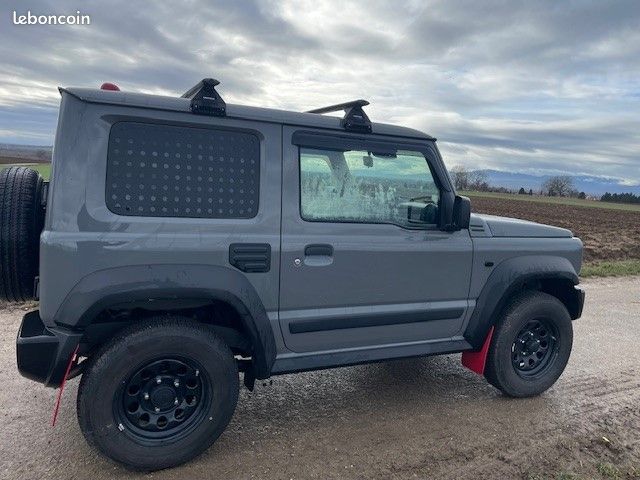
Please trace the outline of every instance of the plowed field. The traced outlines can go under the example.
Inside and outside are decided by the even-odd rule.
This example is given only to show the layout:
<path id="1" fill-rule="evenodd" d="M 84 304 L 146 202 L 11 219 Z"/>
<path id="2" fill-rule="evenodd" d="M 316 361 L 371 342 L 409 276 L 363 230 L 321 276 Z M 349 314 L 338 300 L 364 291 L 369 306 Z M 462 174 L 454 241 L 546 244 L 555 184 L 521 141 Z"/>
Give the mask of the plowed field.
<path id="1" fill-rule="evenodd" d="M 640 259 L 640 211 L 612 209 L 531 201 L 515 200 L 507 197 L 503 198 L 491 198 L 471 195 L 473 212 L 512 217 L 568 228 L 584 242 L 585 254 L 584 258 L 586 262 L 634 259 Z"/>

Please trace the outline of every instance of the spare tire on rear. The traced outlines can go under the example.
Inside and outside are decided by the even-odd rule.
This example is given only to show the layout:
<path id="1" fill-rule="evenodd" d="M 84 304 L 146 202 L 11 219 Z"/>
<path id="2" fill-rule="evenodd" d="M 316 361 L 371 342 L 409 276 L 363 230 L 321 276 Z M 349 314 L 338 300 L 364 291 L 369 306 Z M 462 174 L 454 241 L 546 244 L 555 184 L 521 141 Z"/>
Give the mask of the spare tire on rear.
<path id="1" fill-rule="evenodd" d="M 44 223 L 44 210 L 41 200 L 44 181 L 36 170 L 25 167 L 11 167 L 0 171 L 0 300 L 19 302 L 33 299 L 35 295 L 34 286 L 39 267 L 39 239 Z"/>

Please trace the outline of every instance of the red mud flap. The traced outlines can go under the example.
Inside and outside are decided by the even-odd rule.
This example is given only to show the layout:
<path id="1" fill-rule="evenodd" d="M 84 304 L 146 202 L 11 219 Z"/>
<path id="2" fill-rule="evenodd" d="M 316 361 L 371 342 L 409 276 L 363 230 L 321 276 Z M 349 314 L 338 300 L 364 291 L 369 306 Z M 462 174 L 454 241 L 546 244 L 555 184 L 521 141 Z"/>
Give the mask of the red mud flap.
<path id="1" fill-rule="evenodd" d="M 480 375 L 483 375 L 485 369 L 487 356 L 493 333 L 494 327 L 491 328 L 480 350 L 476 351 L 466 351 L 462 353 L 462 359 L 461 359 L 463 366 Z"/>
<path id="2" fill-rule="evenodd" d="M 77 352 L 78 354 L 79 344 L 75 349 L 69 360 L 62 382 L 59 388 L 55 405 L 52 416 L 51 425 L 53 427 L 55 426 L 60 405 L 65 385 L 71 369 L 78 359 Z"/>

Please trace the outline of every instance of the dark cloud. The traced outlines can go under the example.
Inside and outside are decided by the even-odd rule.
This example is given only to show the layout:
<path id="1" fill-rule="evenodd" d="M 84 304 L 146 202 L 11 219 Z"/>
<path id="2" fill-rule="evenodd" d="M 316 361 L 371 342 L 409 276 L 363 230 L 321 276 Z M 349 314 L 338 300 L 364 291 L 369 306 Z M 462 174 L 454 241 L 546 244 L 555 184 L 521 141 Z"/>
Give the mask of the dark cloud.
<path id="1" fill-rule="evenodd" d="M 640 60 L 640 2 L 627 0 L 617 2 L 443 1 L 370 2 L 245 0 L 166 2 L 96 1 L 82 2 L 36 0 L 22 3 L 17 1 L 2 3 L 0 31 L 0 141 L 28 143 L 51 142 L 55 127 L 58 85 L 98 86 L 102 81 L 114 81 L 126 89 L 177 95 L 205 76 L 219 77 L 226 100 L 300 110 L 351 98 L 367 98 L 373 103 L 369 108 L 373 119 L 421 128 L 438 137 L 448 164 L 537 172 L 561 171 L 610 176 L 627 183 L 640 183 Z M 91 15 L 91 26 L 16 26 L 11 23 L 13 9 L 20 14 L 29 9 L 35 14 L 85 13 Z"/>

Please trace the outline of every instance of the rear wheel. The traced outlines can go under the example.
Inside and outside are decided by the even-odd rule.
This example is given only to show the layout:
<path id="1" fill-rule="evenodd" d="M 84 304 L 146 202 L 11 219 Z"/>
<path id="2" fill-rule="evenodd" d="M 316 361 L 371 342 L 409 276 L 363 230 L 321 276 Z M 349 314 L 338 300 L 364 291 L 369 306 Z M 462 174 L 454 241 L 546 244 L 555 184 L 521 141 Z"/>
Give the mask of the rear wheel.
<path id="1" fill-rule="evenodd" d="M 522 294 L 514 298 L 506 308 L 503 316 L 496 325 L 487 358 L 485 376 L 489 382 L 508 396 L 519 397 L 526 397 L 538 395 L 552 386 L 563 372 L 571 352 L 573 336 L 571 318 L 565 306 L 556 298 L 548 294 L 536 291 Z"/>
<path id="2" fill-rule="evenodd" d="M 12 302 L 21 302 L 35 298 L 34 285 L 39 266 L 39 239 L 44 223 L 44 209 L 41 203 L 43 179 L 35 170 L 25 167 L 11 167 L 0 171 L 0 299 Z"/>
<path id="3" fill-rule="evenodd" d="M 202 453 L 218 438 L 232 417 L 237 402 L 239 385 L 237 366 L 231 351 L 219 336 L 208 326 L 177 317 L 166 317 L 155 319 L 127 328 L 98 352 L 81 380 L 78 398 L 78 416 L 81 428 L 89 443 L 111 459 L 137 470 L 156 470 L 179 465 Z"/>

